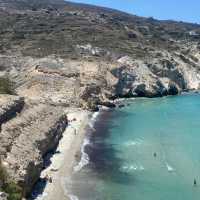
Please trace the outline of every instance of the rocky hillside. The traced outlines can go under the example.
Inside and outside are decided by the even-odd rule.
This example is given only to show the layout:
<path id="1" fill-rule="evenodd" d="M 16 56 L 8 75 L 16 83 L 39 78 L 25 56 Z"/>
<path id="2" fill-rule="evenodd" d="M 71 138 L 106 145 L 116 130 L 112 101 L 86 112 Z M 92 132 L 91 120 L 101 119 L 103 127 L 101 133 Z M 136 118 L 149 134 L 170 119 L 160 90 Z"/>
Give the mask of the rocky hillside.
<path id="1" fill-rule="evenodd" d="M 145 18 L 139 17 L 114 10 L 87 5 L 70 3 L 59 0 L 55 1 L 51 0 L 0 0 L 0 65 L 1 75 L 9 75 L 16 85 L 17 93 L 21 96 L 30 98 L 35 100 L 53 102 L 57 104 L 61 104 L 88 107 L 98 104 L 106 103 L 111 99 L 118 97 L 145 96 L 149 97 L 160 96 L 171 94 L 175 94 L 180 91 L 191 89 L 199 89 L 199 76 L 200 56 L 199 52 L 200 26 L 195 24 L 171 21 L 159 21 L 152 18 Z"/>
<path id="2" fill-rule="evenodd" d="M 63 107 L 79 107 L 87 109 L 97 109 L 98 104 L 102 105 L 113 106 L 113 100 L 119 97 L 158 97 L 168 95 L 174 95 L 182 91 L 200 89 L 200 25 L 173 21 L 159 21 L 152 18 L 144 18 L 110 9 L 55 0 L 0 0 L 0 79 L 10 81 L 15 90 L 15 96 L 4 95 L 0 97 L 0 121 L 1 125 L 0 140 L 1 144 L 0 151 L 3 162 L 12 178 L 25 189 L 24 193 L 29 193 L 43 166 L 43 156 L 56 146 L 66 125 L 66 118 L 62 111 Z"/>

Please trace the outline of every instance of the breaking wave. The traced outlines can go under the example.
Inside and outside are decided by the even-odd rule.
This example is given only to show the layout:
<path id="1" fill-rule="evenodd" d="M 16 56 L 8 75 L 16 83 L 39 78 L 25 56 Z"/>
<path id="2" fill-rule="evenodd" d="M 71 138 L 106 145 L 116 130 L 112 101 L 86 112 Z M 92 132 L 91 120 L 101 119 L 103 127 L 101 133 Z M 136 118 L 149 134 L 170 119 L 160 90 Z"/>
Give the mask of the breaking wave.
<path id="1" fill-rule="evenodd" d="M 88 165 L 89 161 L 90 160 L 88 155 L 85 151 L 85 147 L 90 144 L 89 136 L 88 138 L 87 136 L 84 140 L 84 141 L 81 147 L 81 159 L 79 163 L 74 167 L 74 171 L 76 172 L 81 170 L 84 166 Z M 89 123 L 89 127 L 93 130 L 94 128 L 94 124 L 97 119 L 97 118 L 99 114 L 99 112 L 95 112 L 95 114 L 94 112 Z"/>
<path id="2" fill-rule="evenodd" d="M 132 165 L 125 165 L 121 167 L 121 170 L 125 172 L 136 171 L 143 171 L 144 169 L 144 167 L 143 166 L 139 164 L 140 165 L 134 164 Z"/>
<path id="3" fill-rule="evenodd" d="M 142 144 L 143 142 L 143 140 L 141 139 L 134 139 L 136 140 L 131 140 L 125 143 L 124 142 L 124 146 L 128 147 L 133 146 L 137 146 Z"/>
<path id="4" fill-rule="evenodd" d="M 170 173 L 171 172 L 175 171 L 175 169 L 167 163 L 166 164 L 167 169 Z"/>
<path id="5" fill-rule="evenodd" d="M 90 138 L 85 138 L 83 144 L 81 148 L 81 159 L 79 163 L 74 167 L 74 171 L 76 172 L 79 171 L 85 166 L 89 163 L 89 157 L 87 153 L 85 153 L 85 146 L 89 145 L 90 144 L 89 139 Z"/>

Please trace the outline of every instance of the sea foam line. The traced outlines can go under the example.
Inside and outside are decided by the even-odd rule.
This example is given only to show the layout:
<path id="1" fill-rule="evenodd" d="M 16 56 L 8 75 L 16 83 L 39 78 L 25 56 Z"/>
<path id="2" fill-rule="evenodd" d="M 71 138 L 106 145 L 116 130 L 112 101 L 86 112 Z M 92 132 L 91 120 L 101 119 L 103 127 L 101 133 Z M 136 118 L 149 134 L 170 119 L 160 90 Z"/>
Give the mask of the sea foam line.
<path id="1" fill-rule="evenodd" d="M 96 121 L 99 114 L 99 112 L 94 112 L 89 122 L 89 127 L 92 129 L 94 129 L 94 124 Z"/>
<path id="2" fill-rule="evenodd" d="M 85 153 L 85 146 L 89 145 L 89 139 L 87 138 L 85 138 L 83 144 L 81 148 L 81 159 L 79 163 L 74 167 L 74 171 L 76 172 L 79 171 L 85 166 L 89 163 L 89 157 L 87 153 Z"/>
<path id="3" fill-rule="evenodd" d="M 124 146 L 128 146 L 126 147 L 132 146 L 136 146 L 137 144 L 137 146 L 142 144 L 143 142 L 143 140 L 141 139 L 134 139 L 136 140 L 131 140 L 125 143 Z"/>
<path id="4" fill-rule="evenodd" d="M 122 170 L 127 172 L 132 171 L 137 171 L 135 170 L 139 171 L 143 171 L 144 169 L 145 168 L 141 165 L 137 165 L 136 164 L 132 165 L 126 165 L 122 166 L 121 170 L 122 168 Z"/>
<path id="5" fill-rule="evenodd" d="M 174 168 L 167 163 L 166 164 L 167 169 L 170 173 L 171 172 L 175 171 Z"/>
<path id="6" fill-rule="evenodd" d="M 79 200 L 79 198 L 77 196 L 73 195 L 70 194 L 70 195 L 67 196 L 71 199 L 69 200 Z"/>
<path id="7" fill-rule="evenodd" d="M 88 137 L 86 137 L 83 142 L 82 146 L 81 147 L 81 159 L 79 163 L 73 168 L 75 172 L 80 171 L 84 166 L 88 165 L 88 164 L 90 160 L 88 155 L 85 151 L 85 147 L 90 144 L 90 141 Z M 94 124 L 97 119 L 97 118 L 99 114 L 99 112 L 94 112 L 90 120 L 89 125 L 91 129 L 94 129 Z"/>

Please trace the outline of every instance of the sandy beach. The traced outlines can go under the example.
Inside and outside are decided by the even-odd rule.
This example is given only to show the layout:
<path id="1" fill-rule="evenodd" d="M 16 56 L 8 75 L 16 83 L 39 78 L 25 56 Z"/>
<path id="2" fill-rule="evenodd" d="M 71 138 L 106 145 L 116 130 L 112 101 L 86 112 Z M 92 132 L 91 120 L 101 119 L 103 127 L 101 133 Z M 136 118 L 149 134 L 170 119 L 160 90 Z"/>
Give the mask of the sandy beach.
<path id="1" fill-rule="evenodd" d="M 85 129 L 89 122 L 90 117 L 91 113 L 87 111 L 77 110 L 73 110 L 71 111 L 67 110 L 66 113 L 70 122 L 68 127 L 67 127 L 59 144 L 55 154 L 50 159 L 51 163 L 49 167 L 44 170 L 41 174 L 41 178 L 43 178 L 47 175 L 52 178 L 52 183 L 48 182 L 47 183 L 42 194 L 38 195 L 37 200 L 54 200 L 56 199 L 61 200 L 65 200 L 76 199 L 73 195 L 68 193 L 65 183 L 66 177 L 70 177 L 70 176 L 73 171 L 73 167 L 77 164 L 76 157 L 77 153 L 79 153 L 81 149 L 81 146 L 83 142 L 85 134 Z M 71 198 L 68 197 L 71 196 Z"/>

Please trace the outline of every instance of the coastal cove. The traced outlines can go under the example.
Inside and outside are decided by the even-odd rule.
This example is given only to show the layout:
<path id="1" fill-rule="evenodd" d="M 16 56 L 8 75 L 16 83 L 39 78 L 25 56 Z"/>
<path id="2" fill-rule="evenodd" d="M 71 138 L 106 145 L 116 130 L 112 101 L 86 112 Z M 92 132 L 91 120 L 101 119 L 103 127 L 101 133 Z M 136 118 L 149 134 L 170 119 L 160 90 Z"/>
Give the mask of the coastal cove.
<path id="1" fill-rule="evenodd" d="M 199 200 L 200 194 L 200 83 L 200 24 L 174 20 L 170 16 L 172 12 L 177 13 L 177 7 L 168 10 L 162 2 L 163 9 L 158 12 L 165 10 L 170 20 L 159 20 L 152 17 L 138 16 L 134 13 L 127 13 L 122 10 L 113 9 L 118 2 L 113 0 L 110 8 L 98 6 L 73 1 L 61 0 L 0 0 L 0 136 L 0 200 L 59 200 Z M 197 8 L 198 3 L 192 5 L 190 1 L 176 5 L 182 13 L 181 6 L 187 3 Z M 154 9 L 158 5 L 153 6 L 149 0 L 141 10 L 145 10 L 147 3 Z M 124 2 L 120 2 L 120 8 L 128 5 Z M 132 1 L 134 8 L 136 2 Z"/>
<path id="2" fill-rule="evenodd" d="M 179 96 L 173 96 L 153 99 L 139 98 L 128 102 L 129 106 L 118 109 L 101 112 L 94 126 L 94 131 L 87 135 L 89 141 L 83 150 L 88 154 L 89 159 L 89 163 L 81 169 L 73 173 L 71 177 L 66 179 L 66 188 L 74 195 L 71 199 L 90 200 L 118 200 L 122 199 L 129 200 L 144 200 L 148 199 L 161 200 L 166 200 L 170 199 L 175 200 L 183 200 L 190 199 L 197 200 L 200 194 L 200 150 L 199 146 L 200 138 L 199 132 L 200 128 L 199 118 L 200 118 L 200 94 L 184 94 Z M 194 178 L 198 183 L 194 187 Z"/>

